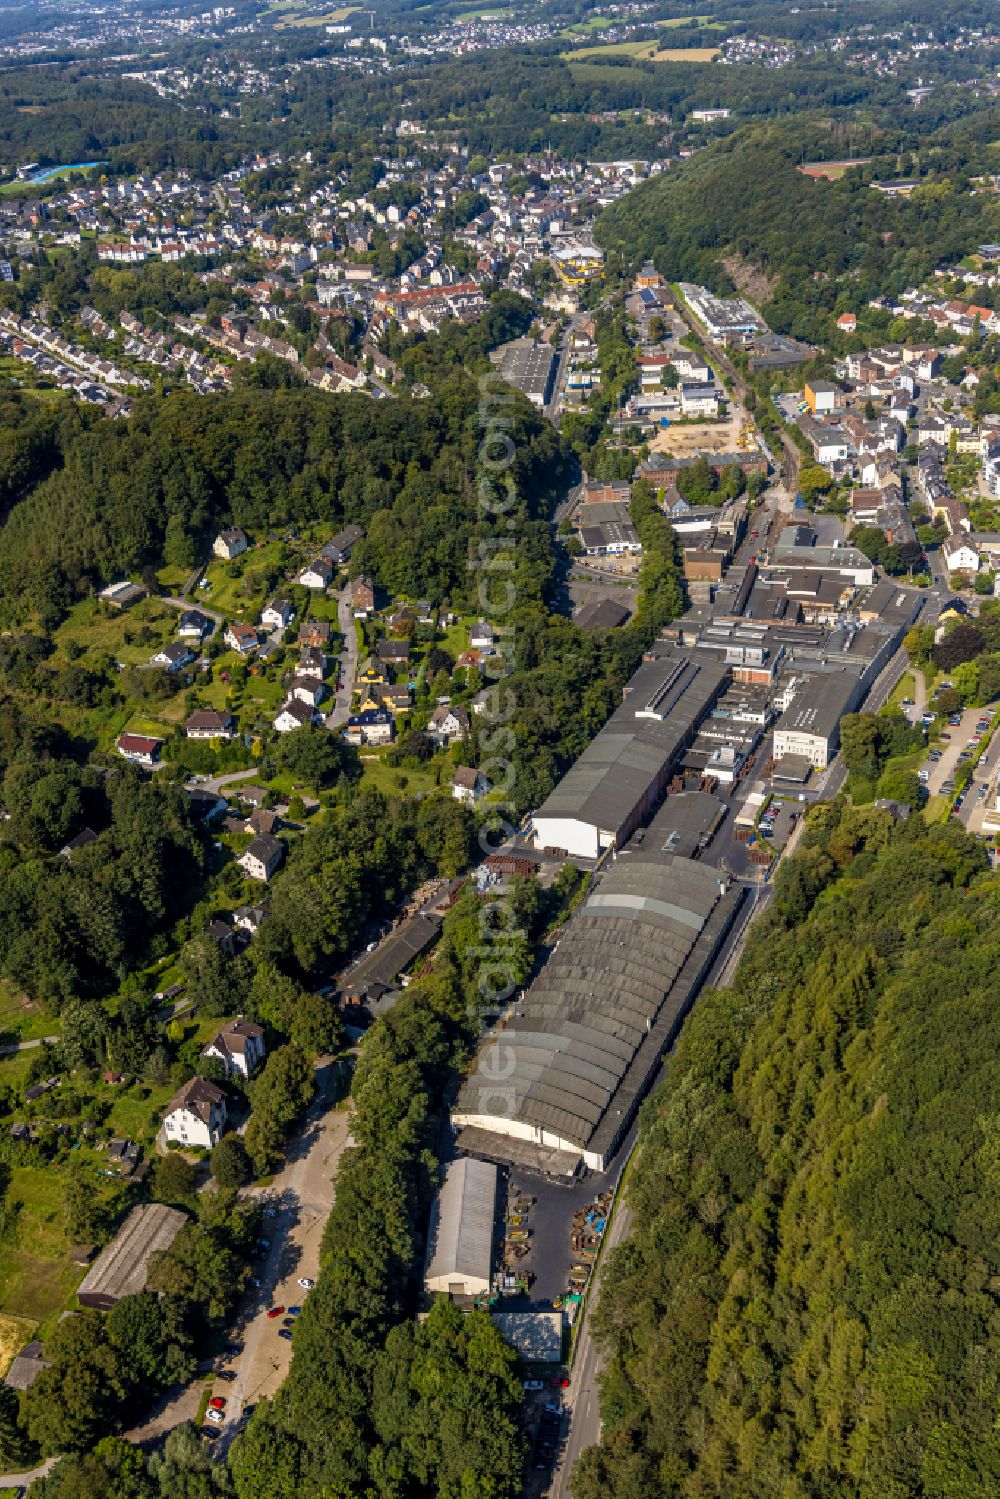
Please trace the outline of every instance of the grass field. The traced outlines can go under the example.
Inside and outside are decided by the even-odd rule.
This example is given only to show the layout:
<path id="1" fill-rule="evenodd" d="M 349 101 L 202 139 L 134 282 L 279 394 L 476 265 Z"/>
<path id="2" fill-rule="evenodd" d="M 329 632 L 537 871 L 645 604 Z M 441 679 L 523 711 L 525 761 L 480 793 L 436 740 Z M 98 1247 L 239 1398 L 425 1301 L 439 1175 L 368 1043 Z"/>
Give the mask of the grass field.
<path id="1" fill-rule="evenodd" d="M 666 48 L 655 51 L 650 59 L 654 62 L 681 62 L 704 63 L 710 62 L 719 54 L 721 49 L 717 47 L 707 47 L 705 48 Z"/>
<path id="2" fill-rule="evenodd" d="M 177 611 L 152 599 L 144 600 L 128 611 L 104 614 L 96 596 L 75 604 L 53 637 L 57 652 L 68 657 L 71 649 L 83 651 L 82 660 L 89 654 L 107 654 L 128 665 L 146 664 L 159 647 L 175 637 L 178 616 Z M 126 640 L 126 635 L 132 636 L 132 644 Z M 139 641 L 140 632 L 145 638 Z"/>
<path id="3" fill-rule="evenodd" d="M 614 18 L 602 16 L 590 16 L 585 20 L 577 23 L 567 28 L 563 35 L 585 35 L 605 30 L 615 24 Z"/>
<path id="4" fill-rule="evenodd" d="M 816 162 L 802 163 L 798 168 L 798 172 L 811 177 L 834 181 L 840 179 L 848 169 L 865 164 L 871 158 L 860 158 L 852 160 L 831 162 Z"/>
<path id="5" fill-rule="evenodd" d="M 255 619 L 269 591 L 265 586 L 244 586 L 248 574 L 269 574 L 281 568 L 284 577 L 289 577 L 295 572 L 295 558 L 286 567 L 287 551 L 284 542 L 274 541 L 253 546 L 237 560 L 238 576 L 232 578 L 227 571 L 234 565 L 220 559 L 212 559 L 206 571 L 206 578 L 210 585 L 209 589 L 197 589 L 193 604 L 203 603 L 214 611 L 243 620 Z"/>
<path id="6" fill-rule="evenodd" d="M 43 184 L 17 180 L 0 184 L 0 196 L 37 196 L 40 187 L 52 184 L 70 177 L 89 178 L 105 164 L 99 163 L 87 168 L 74 168 L 66 167 L 52 173 Z M 46 109 L 40 108 L 34 113 L 45 113 Z"/>
<path id="7" fill-rule="evenodd" d="M 70 1260 L 62 1206 L 63 1191 L 62 1173 L 48 1164 L 37 1166 L 12 1168 L 9 1198 L 22 1204 L 13 1243 L 5 1244 L 0 1255 L 0 1312 L 40 1322 L 61 1311 L 85 1271 Z"/>
<path id="8" fill-rule="evenodd" d="M 650 57 L 657 50 L 658 44 L 655 40 L 637 40 L 605 44 L 570 50 L 559 55 L 564 59 L 573 61 L 596 60 L 618 56 L 636 59 L 644 59 Z"/>
<path id="9" fill-rule="evenodd" d="M 422 767 L 418 769 L 405 768 L 395 769 L 387 765 L 381 758 L 363 760 L 363 783 L 377 789 L 387 796 L 400 796 L 404 791 L 407 797 L 436 790 L 438 780 L 433 770 Z M 446 779 L 450 781 L 450 772 Z"/>
<path id="10" fill-rule="evenodd" d="M 57 1034 L 61 1028 L 58 1016 L 48 1015 L 36 1004 L 31 1002 L 7 980 L 0 980 L 0 1044 L 10 1044 Z"/>
<path id="11" fill-rule="evenodd" d="M 35 1325 L 33 1321 L 0 1313 L 0 1376 L 5 1375 L 15 1355 L 31 1338 Z"/>
<path id="12" fill-rule="evenodd" d="M 356 11 L 358 7 L 340 7 L 318 15 L 314 14 L 306 14 L 299 16 L 288 16 L 284 17 L 276 23 L 276 29 L 313 28 L 328 25 L 339 24 Z"/>

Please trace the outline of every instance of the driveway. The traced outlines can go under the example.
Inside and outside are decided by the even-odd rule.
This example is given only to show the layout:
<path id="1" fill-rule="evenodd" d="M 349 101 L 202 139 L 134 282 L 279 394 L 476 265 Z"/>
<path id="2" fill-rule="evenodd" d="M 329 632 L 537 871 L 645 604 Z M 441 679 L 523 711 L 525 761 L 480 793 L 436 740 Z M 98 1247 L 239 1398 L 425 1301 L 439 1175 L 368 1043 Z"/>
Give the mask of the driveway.
<path id="1" fill-rule="evenodd" d="M 266 1188 L 250 1188 L 246 1195 L 261 1198 L 278 1213 L 263 1219 L 262 1234 L 271 1241 L 267 1257 L 255 1270 L 261 1288 L 248 1288 L 238 1313 L 243 1334 L 241 1353 L 227 1365 L 238 1375 L 232 1383 L 218 1382 L 215 1391 L 227 1398 L 227 1419 L 218 1448 L 223 1452 L 234 1437 L 244 1408 L 276 1393 L 287 1373 L 292 1357 L 292 1342 L 278 1337 L 283 1318 L 267 1319 L 266 1310 L 275 1305 L 301 1305 L 309 1293 L 297 1284 L 299 1278 L 317 1279 L 323 1230 L 333 1202 L 335 1177 L 342 1153 L 350 1142 L 349 1109 L 331 1107 L 329 1101 L 335 1094 L 335 1064 L 328 1059 L 319 1067 L 320 1086 L 303 1131 L 292 1142 L 285 1165 Z"/>
<path id="2" fill-rule="evenodd" d="M 251 780 L 259 774 L 257 766 L 243 770 L 221 775 L 217 777 L 208 778 L 203 781 L 192 783 L 199 785 L 201 789 L 219 794 L 227 785 Z"/>
<path id="3" fill-rule="evenodd" d="M 186 611 L 194 609 L 212 620 L 217 628 L 221 627 L 224 617 L 223 615 L 190 598 L 167 596 L 159 596 L 157 601 L 182 611 Z"/>
<path id="4" fill-rule="evenodd" d="M 344 686 L 337 688 L 334 705 L 326 719 L 326 726 L 332 730 L 340 729 L 347 723 L 350 713 L 358 662 L 358 638 L 350 598 L 350 584 L 338 594 L 338 627 L 344 642 L 339 660 L 339 676 Z"/>
<path id="5" fill-rule="evenodd" d="M 317 1063 L 318 1091 L 301 1130 L 289 1141 L 285 1164 L 266 1187 L 250 1186 L 243 1195 L 260 1200 L 277 1211 L 262 1220 L 261 1234 L 271 1241 L 265 1260 L 253 1262 L 260 1288 L 248 1287 L 240 1303 L 229 1338 L 242 1345 L 239 1355 L 226 1363 L 238 1376 L 233 1382 L 215 1381 L 211 1391 L 227 1400 L 227 1418 L 213 1452 L 220 1457 L 236 1434 L 244 1407 L 274 1394 L 286 1376 L 292 1353 L 292 1342 L 277 1336 L 283 1321 L 265 1317 L 272 1305 L 301 1305 L 308 1293 L 296 1284 L 299 1278 L 318 1278 L 321 1237 L 333 1200 L 333 1184 L 341 1154 L 350 1141 L 348 1108 L 334 1106 L 337 1063 L 326 1057 Z M 134 1444 L 152 1445 L 180 1423 L 194 1420 L 208 1383 L 197 1377 L 186 1386 L 168 1390 L 144 1422 L 123 1434 Z"/>

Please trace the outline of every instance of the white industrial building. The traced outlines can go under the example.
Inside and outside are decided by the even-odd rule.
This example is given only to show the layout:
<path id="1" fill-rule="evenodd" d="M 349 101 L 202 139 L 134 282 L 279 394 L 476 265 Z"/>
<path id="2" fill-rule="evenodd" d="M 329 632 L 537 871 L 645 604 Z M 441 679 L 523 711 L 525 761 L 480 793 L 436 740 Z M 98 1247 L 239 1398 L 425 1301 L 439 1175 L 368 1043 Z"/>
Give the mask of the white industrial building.
<path id="1" fill-rule="evenodd" d="M 708 659 L 696 660 L 693 655 L 659 642 L 652 649 L 659 653 L 642 664 L 626 686 L 624 702 L 555 788 L 533 818 L 536 847 L 561 849 L 573 857 L 597 859 L 607 847 L 622 845 L 651 812 L 661 796 L 677 762 L 694 737 L 698 725 L 720 693 L 728 676 L 727 664 Z"/>
<path id="2" fill-rule="evenodd" d="M 791 702 L 775 725 L 774 734 L 774 758 L 779 760 L 786 756 L 801 757 L 818 769 L 827 768 L 839 744 L 840 717 L 852 710 L 863 690 L 858 678 L 849 672 L 830 672 L 806 680 L 796 689 Z"/>
<path id="3" fill-rule="evenodd" d="M 464 1157 L 450 1163 L 433 1209 L 428 1238 L 428 1257 L 425 1275 L 425 1289 L 430 1293 L 442 1293 L 454 1297 L 473 1297 L 489 1293 L 491 1285 L 494 1225 L 496 1210 L 497 1166 L 480 1160 Z"/>

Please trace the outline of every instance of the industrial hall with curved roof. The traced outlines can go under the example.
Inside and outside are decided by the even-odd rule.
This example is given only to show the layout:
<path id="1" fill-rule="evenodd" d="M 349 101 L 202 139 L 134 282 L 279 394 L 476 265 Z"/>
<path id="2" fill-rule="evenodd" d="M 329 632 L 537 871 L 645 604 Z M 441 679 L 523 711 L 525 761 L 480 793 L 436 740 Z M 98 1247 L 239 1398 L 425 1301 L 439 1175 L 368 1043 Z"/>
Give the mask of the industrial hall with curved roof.
<path id="1" fill-rule="evenodd" d="M 718 869 L 675 853 L 676 839 L 651 836 L 652 828 L 622 851 L 601 876 L 537 978 L 505 1016 L 460 1093 L 453 1115 L 462 1148 L 558 1174 L 569 1174 L 583 1162 L 600 1170 L 625 1131 L 662 1051 L 686 1009 L 741 898 Z"/>

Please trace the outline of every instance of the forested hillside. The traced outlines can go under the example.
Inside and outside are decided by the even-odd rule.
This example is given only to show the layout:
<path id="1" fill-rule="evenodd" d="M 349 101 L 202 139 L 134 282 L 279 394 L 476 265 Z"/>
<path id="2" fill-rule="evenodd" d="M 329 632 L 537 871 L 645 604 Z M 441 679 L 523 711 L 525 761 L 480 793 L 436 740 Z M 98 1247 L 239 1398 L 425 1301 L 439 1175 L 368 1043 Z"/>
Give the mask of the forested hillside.
<path id="1" fill-rule="evenodd" d="M 302 388 L 275 390 L 248 388 L 212 398 L 186 393 L 140 401 L 128 421 L 104 419 L 66 431 L 61 465 L 14 507 L 0 537 L 0 618 L 19 623 L 32 608 L 50 620 L 95 584 L 166 560 L 190 567 L 219 526 L 233 523 L 253 532 L 321 521 L 334 531 L 347 522 L 361 522 L 369 533 L 355 560 L 386 590 L 458 604 L 476 595 L 475 575 L 467 569 L 468 549 L 482 525 L 475 486 L 478 392 L 462 371 L 441 382 L 434 401 L 399 400 L 378 404 L 363 396 L 332 396 Z M 553 428 L 521 401 L 513 429 L 519 553 L 535 593 L 551 563 L 545 517 L 565 471 L 567 452 Z"/>
<path id="2" fill-rule="evenodd" d="M 732 255 L 771 281 L 771 295 L 762 308 L 774 329 L 819 340 L 833 332 L 832 316 L 847 308 L 855 310 L 873 296 L 898 295 L 942 262 L 954 262 L 1000 234 L 1000 200 L 993 194 L 969 191 L 969 174 L 1000 165 L 1000 155 L 989 143 L 1000 137 L 1000 111 L 985 111 L 976 120 L 953 125 L 922 143 L 919 155 L 921 185 L 909 199 L 889 199 L 868 186 L 871 179 L 916 167 L 907 157 L 882 156 L 834 181 L 812 179 L 796 169 L 806 159 L 835 159 L 840 152 L 830 131 L 810 122 L 747 126 L 637 189 L 598 219 L 597 239 L 633 263 L 652 255 L 659 269 L 671 279 L 704 282 L 724 291 L 734 285 L 721 262 Z"/>
<path id="3" fill-rule="evenodd" d="M 1000 884 L 980 848 L 955 825 L 928 829 L 919 817 L 895 829 L 886 813 L 840 803 L 812 813 L 801 853 L 782 870 L 773 909 L 757 929 L 731 989 L 704 994 L 687 1023 L 666 1081 L 646 1108 L 642 1148 L 630 1184 L 631 1240 L 616 1251 L 604 1274 L 599 1323 L 610 1357 L 603 1385 L 604 1442 L 586 1454 L 574 1480 L 574 1499 L 855 1496 L 863 1499 L 988 1499 L 1000 1490 L 1000 1439 L 996 1426 L 1000 1220 L 998 1214 L 1000 1048 L 995 979 L 1000 961 Z"/>

